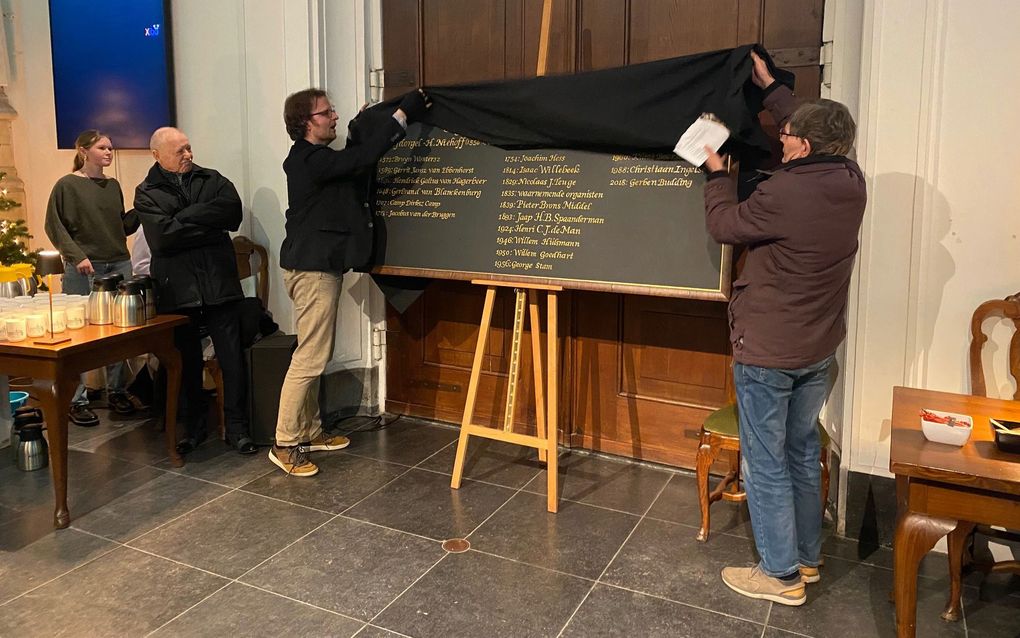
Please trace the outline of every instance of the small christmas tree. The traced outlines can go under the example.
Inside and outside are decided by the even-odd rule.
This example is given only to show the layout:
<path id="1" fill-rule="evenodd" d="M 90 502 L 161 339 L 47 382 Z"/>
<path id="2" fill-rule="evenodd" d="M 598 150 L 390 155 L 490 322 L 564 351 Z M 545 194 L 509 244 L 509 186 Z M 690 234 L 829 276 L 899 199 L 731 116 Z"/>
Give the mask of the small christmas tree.
<path id="1" fill-rule="evenodd" d="M 29 232 L 24 219 L 18 219 L 13 221 L 5 220 L 0 220 L 0 265 L 10 265 L 16 263 L 30 263 L 35 265 L 39 250 L 29 251 L 26 242 L 33 237 Z M 22 205 L 20 203 L 8 197 L 6 187 L 0 190 L 0 212 L 5 212 Z M 5 178 L 6 173 L 0 171 L 0 182 Z"/>

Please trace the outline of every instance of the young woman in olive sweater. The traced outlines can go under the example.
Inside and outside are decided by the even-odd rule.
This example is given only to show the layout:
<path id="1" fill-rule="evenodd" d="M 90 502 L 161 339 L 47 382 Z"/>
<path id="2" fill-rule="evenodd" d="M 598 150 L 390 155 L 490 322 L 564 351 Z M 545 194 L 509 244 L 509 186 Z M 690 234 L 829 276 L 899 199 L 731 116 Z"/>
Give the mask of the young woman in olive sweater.
<path id="1" fill-rule="evenodd" d="M 116 273 L 130 279 L 132 272 L 126 237 L 138 229 L 139 221 L 134 211 L 126 212 L 121 188 L 116 179 L 105 176 L 104 169 L 112 163 L 113 147 L 109 137 L 96 130 L 87 130 L 77 136 L 73 172 L 57 180 L 50 195 L 45 222 L 45 233 L 64 259 L 63 291 L 70 294 L 89 294 L 93 278 Z M 108 404 L 117 412 L 125 414 L 134 410 L 124 388 L 124 366 L 122 362 L 108 366 L 106 371 Z M 90 410 L 84 384 L 80 384 L 72 400 L 70 420 L 77 425 L 89 426 L 98 424 L 98 417 Z"/>

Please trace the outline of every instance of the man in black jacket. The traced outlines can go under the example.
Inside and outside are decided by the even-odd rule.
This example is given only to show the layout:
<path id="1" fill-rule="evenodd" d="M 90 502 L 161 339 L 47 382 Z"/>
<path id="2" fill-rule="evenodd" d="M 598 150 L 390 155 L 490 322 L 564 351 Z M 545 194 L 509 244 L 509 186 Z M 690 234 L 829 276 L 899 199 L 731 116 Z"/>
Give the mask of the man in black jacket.
<path id="1" fill-rule="evenodd" d="M 326 436 L 322 431 L 318 402 L 319 379 L 333 353 L 339 299 L 344 271 L 367 264 L 373 245 L 373 226 L 368 194 L 374 165 L 382 155 L 405 136 L 406 121 L 418 119 L 430 104 L 421 90 L 409 93 L 392 116 L 378 108 L 363 112 L 350 123 L 347 148 L 337 151 L 328 146 L 336 137 L 337 114 L 324 90 L 307 89 L 288 96 L 284 106 L 284 118 L 288 134 L 295 141 L 283 165 L 288 183 L 288 209 L 286 215 L 286 237 L 281 247 L 280 265 L 285 269 L 284 282 L 293 304 L 298 343 L 282 387 L 275 445 L 269 452 L 269 459 L 287 474 L 306 477 L 318 473 L 318 468 L 307 458 L 306 451 L 337 450 L 350 444 L 344 436 Z"/>
<path id="2" fill-rule="evenodd" d="M 191 322 L 175 331 L 175 342 L 182 355 L 182 384 L 187 402 L 187 435 L 176 447 L 181 454 L 189 452 L 204 440 L 207 434 L 205 420 L 207 405 L 202 382 L 203 363 L 199 329 L 205 327 L 213 342 L 224 383 L 224 410 L 228 440 L 242 454 L 255 453 L 257 449 L 250 437 L 247 417 L 245 372 L 237 311 L 238 303 L 243 297 L 237 270 L 235 252 L 228 232 L 238 230 L 243 216 L 240 198 L 232 183 L 216 171 L 195 165 L 190 143 L 186 135 L 176 128 L 164 127 L 154 132 L 149 144 L 156 162 L 136 190 L 134 206 L 140 218 L 151 252 L 150 272 L 157 283 L 158 311 L 189 315 Z"/>

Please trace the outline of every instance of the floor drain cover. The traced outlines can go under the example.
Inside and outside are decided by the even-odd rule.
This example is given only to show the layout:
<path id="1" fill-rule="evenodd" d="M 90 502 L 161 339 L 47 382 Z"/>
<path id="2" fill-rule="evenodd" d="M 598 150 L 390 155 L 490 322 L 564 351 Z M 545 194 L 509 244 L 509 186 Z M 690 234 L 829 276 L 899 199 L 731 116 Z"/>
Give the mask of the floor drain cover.
<path id="1" fill-rule="evenodd" d="M 442 546 L 445 551 L 452 553 L 459 553 L 466 552 L 470 547 L 470 542 L 465 539 L 456 538 L 458 539 L 449 539 L 443 542 Z"/>

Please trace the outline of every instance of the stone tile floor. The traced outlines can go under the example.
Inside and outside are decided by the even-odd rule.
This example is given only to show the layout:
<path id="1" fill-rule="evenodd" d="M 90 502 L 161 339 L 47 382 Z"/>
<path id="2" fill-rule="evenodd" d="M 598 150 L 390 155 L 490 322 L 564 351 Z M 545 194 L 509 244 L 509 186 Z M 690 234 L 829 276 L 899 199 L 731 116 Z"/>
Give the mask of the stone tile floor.
<path id="1" fill-rule="evenodd" d="M 545 472 L 529 452 L 494 442 L 472 441 L 463 488 L 448 488 L 457 431 L 406 417 L 381 430 L 351 432 L 352 445 L 344 451 L 314 454 L 322 470 L 313 480 L 287 478 L 260 454 L 244 458 L 217 442 L 206 443 L 178 470 L 167 464 L 162 436 L 145 420 L 109 421 L 90 429 L 71 426 L 69 485 L 72 527 L 52 531 L 52 488 L 48 472 L 23 473 L 13 467 L 8 449 L 0 450 L 0 636 L 422 636 L 635 636 L 760 637 L 893 636 L 891 550 L 867 549 L 850 540 L 827 537 L 821 583 L 809 586 L 809 603 L 797 609 L 743 598 L 723 587 L 718 575 L 721 566 L 755 560 L 746 508 L 721 501 L 713 506 L 713 533 L 708 543 L 696 543 L 698 509 L 693 476 L 663 468 L 565 451 L 561 458 L 561 508 L 557 516 L 545 512 Z M 938 617 L 948 590 L 944 556 L 927 557 L 919 587 L 918 636 L 1020 636 L 1020 584 L 1017 579 L 968 577 L 964 621 L 946 625 Z M 467 537 L 472 549 L 459 555 L 442 550 L 442 540 Z M 368 420 L 350 420 L 348 427 L 364 427 Z"/>

